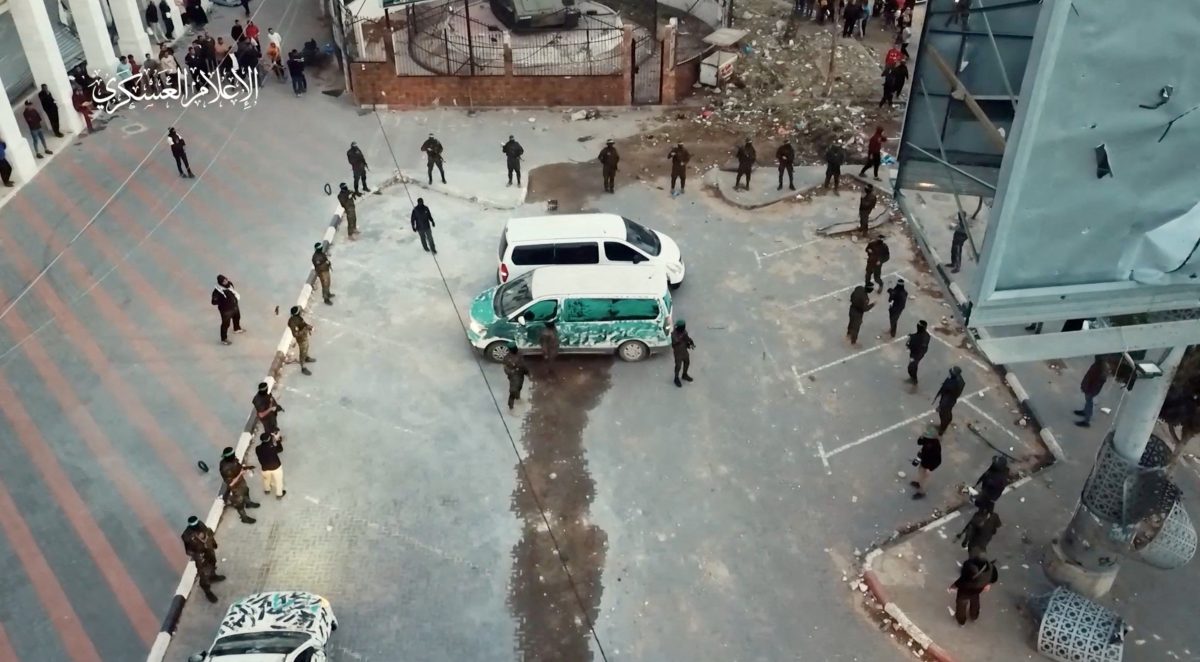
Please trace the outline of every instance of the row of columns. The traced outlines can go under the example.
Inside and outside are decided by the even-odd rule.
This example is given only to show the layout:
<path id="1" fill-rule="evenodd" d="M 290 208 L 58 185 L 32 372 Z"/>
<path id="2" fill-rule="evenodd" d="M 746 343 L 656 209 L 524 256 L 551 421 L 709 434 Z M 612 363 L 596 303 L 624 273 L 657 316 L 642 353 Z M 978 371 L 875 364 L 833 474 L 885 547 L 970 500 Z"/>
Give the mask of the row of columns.
<path id="1" fill-rule="evenodd" d="M 66 136 L 83 129 L 82 119 L 72 106 L 72 88 L 52 24 L 45 0 L 9 0 L 8 5 L 37 89 L 45 84 L 58 104 L 61 130 Z M 89 70 L 103 79 L 115 74 L 118 57 L 113 48 L 101 0 L 68 0 L 68 4 Z M 144 20 L 145 0 L 107 0 L 117 32 L 120 54 L 133 54 L 140 62 L 147 52 L 157 57 L 157 52 L 153 51 Z M 23 130 L 24 122 L 6 102 L 0 109 L 0 138 L 6 142 L 8 159 L 13 168 L 15 177 L 27 181 L 35 174 L 37 167 L 33 149 Z M 184 27 L 174 0 L 167 0 L 172 8 L 172 18 L 181 32 Z M 34 107 L 45 116 L 41 105 L 35 98 Z M 0 90 L 5 89 L 0 79 Z"/>

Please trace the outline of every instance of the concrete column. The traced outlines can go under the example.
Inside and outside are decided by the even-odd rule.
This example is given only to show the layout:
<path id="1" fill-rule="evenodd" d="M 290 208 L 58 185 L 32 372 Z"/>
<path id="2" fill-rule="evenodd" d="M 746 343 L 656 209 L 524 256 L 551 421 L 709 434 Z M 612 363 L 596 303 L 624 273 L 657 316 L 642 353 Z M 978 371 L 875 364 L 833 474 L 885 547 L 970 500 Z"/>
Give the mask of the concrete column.
<path id="1" fill-rule="evenodd" d="M 145 54 L 152 51 L 143 16 L 143 8 L 137 0 L 108 0 L 118 34 L 118 55 L 133 55 L 139 62 L 143 59 Z"/>
<path id="2" fill-rule="evenodd" d="M 60 130 L 65 134 L 77 133 L 83 128 L 82 119 L 71 107 L 72 90 L 45 4 L 40 0 L 15 0 L 9 4 L 12 17 L 17 30 L 36 85 L 46 84 L 58 104 Z M 40 102 L 35 100 L 34 104 L 39 112 L 43 112 Z M 51 132 L 47 121 L 46 132 Z"/>
<path id="3" fill-rule="evenodd" d="M 1115 449 L 1124 457 L 1133 462 L 1139 461 L 1154 430 L 1161 409 L 1178 367 L 1186 350 L 1186 346 L 1172 348 L 1157 365 L 1163 372 L 1162 376 L 1149 379 L 1139 377 L 1116 416 L 1113 444 Z"/>
<path id="4" fill-rule="evenodd" d="M 30 181 L 38 169 L 29 140 L 21 131 L 21 124 L 18 119 L 10 104 L 4 102 L 0 107 L 0 137 L 6 144 L 6 158 L 14 169 L 13 180 Z M 2 80 L 0 80 L 0 89 L 5 89 Z"/>
<path id="5" fill-rule="evenodd" d="M 112 45 L 105 17 L 98 0 L 69 0 L 68 4 L 85 56 L 90 73 L 104 77 L 113 76 L 117 61 Z"/>

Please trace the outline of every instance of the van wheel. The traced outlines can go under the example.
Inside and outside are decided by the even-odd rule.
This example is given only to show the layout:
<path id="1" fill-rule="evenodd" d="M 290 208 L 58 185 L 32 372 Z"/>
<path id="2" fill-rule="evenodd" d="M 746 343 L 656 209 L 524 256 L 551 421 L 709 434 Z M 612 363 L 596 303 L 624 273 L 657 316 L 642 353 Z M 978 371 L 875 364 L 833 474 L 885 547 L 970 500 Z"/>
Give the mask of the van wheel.
<path id="1" fill-rule="evenodd" d="M 668 283 L 669 290 L 674 291 L 679 289 L 682 285 L 682 281 L 678 281 L 680 282 L 672 283 Z"/>
<path id="2" fill-rule="evenodd" d="M 493 362 L 502 363 L 510 352 L 507 341 L 495 341 L 487 345 L 484 353 L 487 358 Z"/>
<path id="3" fill-rule="evenodd" d="M 649 356 L 649 350 L 646 344 L 640 341 L 634 340 L 623 342 L 617 349 L 618 356 L 623 360 L 627 362 L 637 362 L 643 360 Z"/>

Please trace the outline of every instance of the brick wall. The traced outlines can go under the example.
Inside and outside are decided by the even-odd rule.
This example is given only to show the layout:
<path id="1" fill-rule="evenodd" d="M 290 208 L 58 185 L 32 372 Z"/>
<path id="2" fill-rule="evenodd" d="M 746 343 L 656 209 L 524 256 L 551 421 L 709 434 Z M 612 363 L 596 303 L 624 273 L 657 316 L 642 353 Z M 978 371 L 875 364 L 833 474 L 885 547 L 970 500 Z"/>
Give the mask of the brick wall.
<path id="1" fill-rule="evenodd" d="M 506 57 L 506 74 L 493 76 L 397 76 L 393 62 L 356 62 L 348 64 L 351 88 L 359 105 L 383 105 L 393 108 L 411 108 L 435 105 L 455 105 L 465 107 L 620 106 L 632 104 L 632 74 L 628 66 L 619 74 L 600 76 L 526 76 L 512 75 L 511 52 Z M 698 79 L 699 65 L 697 61 L 678 66 L 664 67 L 662 104 L 670 104 L 690 94 L 692 84 Z M 623 48 L 625 62 L 632 48 L 632 30 L 627 28 Z M 388 55 L 394 57 L 389 43 Z"/>
<path id="2" fill-rule="evenodd" d="M 567 77 L 561 76 L 397 76 L 392 63 L 354 63 L 351 67 L 351 85 L 359 105 L 381 104 L 394 108 L 430 106 L 436 104 L 469 107 L 536 106 L 608 106 L 627 105 L 631 89 L 624 75 Z"/>

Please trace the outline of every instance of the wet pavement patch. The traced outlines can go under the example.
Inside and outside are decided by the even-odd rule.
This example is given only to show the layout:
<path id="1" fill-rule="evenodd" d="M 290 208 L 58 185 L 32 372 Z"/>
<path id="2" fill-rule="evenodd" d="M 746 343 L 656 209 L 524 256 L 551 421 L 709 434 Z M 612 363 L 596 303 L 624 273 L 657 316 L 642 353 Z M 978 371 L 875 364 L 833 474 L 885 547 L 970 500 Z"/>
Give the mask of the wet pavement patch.
<path id="1" fill-rule="evenodd" d="M 533 383 L 525 395 L 531 402 L 520 441 L 524 462 L 516 467 L 517 486 L 512 499 L 513 512 L 522 520 L 522 537 L 512 550 L 513 562 L 508 604 L 517 622 L 517 637 L 522 659 L 533 661 L 575 661 L 592 659 L 589 624 L 598 618 L 602 589 L 601 578 L 606 555 L 607 534 L 589 520 L 589 508 L 595 497 L 595 484 L 588 472 L 582 438 L 589 414 L 610 386 L 611 357 L 561 358 L 551 368 L 538 358 L 528 361 Z"/>

